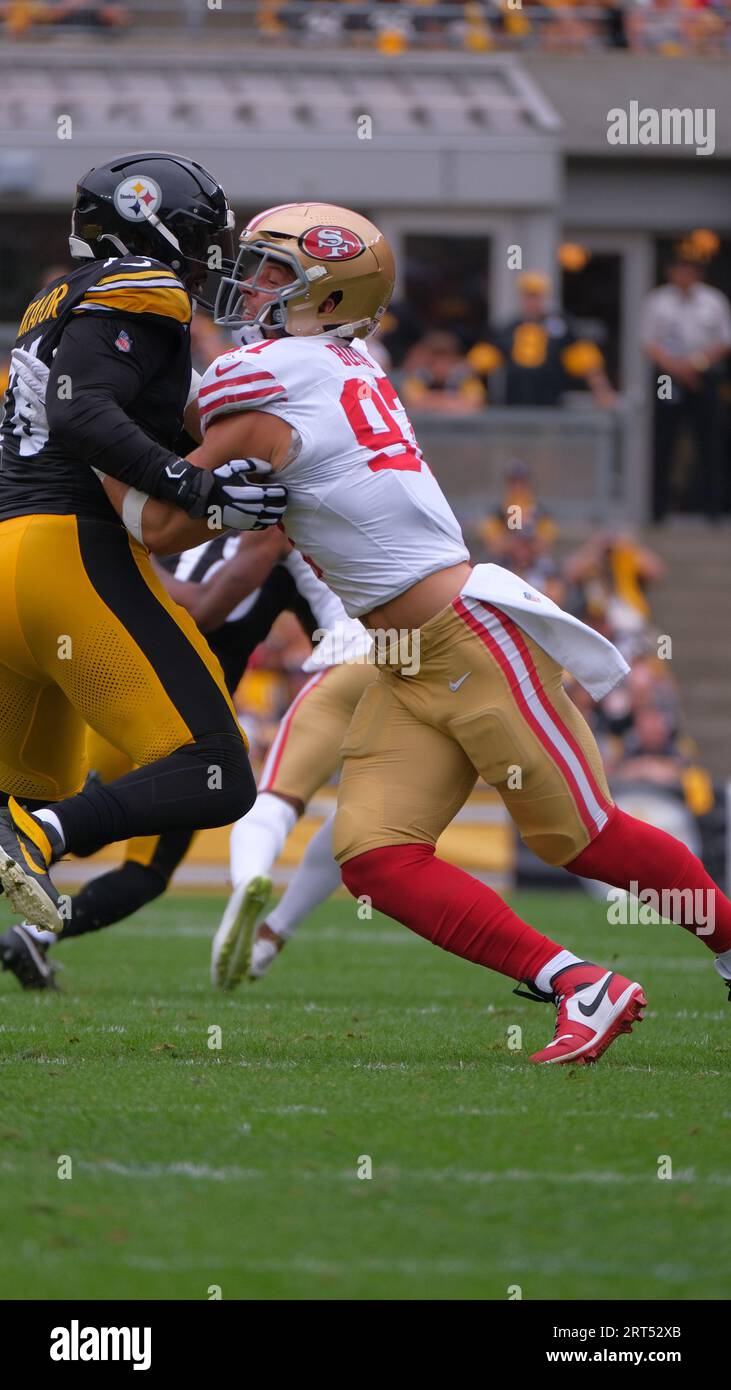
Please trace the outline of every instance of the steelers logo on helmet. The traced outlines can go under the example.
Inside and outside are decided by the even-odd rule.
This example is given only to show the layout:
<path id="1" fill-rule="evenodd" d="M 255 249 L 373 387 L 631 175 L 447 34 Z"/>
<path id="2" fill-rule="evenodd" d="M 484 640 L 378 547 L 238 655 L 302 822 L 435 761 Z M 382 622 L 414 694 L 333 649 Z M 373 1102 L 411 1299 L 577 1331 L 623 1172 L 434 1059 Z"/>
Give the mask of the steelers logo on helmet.
<path id="1" fill-rule="evenodd" d="M 340 261 L 354 258 L 362 254 L 366 248 L 364 241 L 353 231 L 343 226 L 319 225 L 309 229 L 299 237 L 299 245 L 306 254 L 313 259 L 333 261 Z"/>
<path id="2" fill-rule="evenodd" d="M 147 175 L 134 175 L 117 184 L 114 194 L 114 204 L 117 212 L 130 221 L 144 221 L 147 214 L 156 212 L 162 201 L 162 192 L 156 181 Z"/>

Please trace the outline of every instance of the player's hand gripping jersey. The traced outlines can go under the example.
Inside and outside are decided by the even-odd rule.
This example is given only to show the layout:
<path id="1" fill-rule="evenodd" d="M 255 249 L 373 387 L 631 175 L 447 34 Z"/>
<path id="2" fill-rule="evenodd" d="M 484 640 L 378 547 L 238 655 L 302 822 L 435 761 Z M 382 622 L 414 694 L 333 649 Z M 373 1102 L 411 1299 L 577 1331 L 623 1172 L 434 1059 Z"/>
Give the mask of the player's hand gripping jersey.
<path id="1" fill-rule="evenodd" d="M 46 398 L 47 419 L 36 419 L 28 408 L 17 374 L 11 373 L 5 400 L 0 473 L 0 519 L 32 514 L 72 514 L 121 524 L 92 468 L 96 467 L 142 490 L 154 493 L 158 474 L 178 455 L 173 451 L 180 432 L 191 379 L 190 342 L 191 297 L 175 273 L 162 263 L 138 255 L 88 261 L 65 277 L 58 278 L 34 296 L 21 322 L 16 345 L 32 353 L 50 369 Z"/>
<path id="2" fill-rule="evenodd" d="M 266 341 L 225 354 L 210 365 L 201 382 L 198 398 L 203 431 L 218 417 L 240 410 L 260 410 L 278 415 L 297 431 L 299 452 L 282 472 L 289 492 L 285 526 L 288 535 L 340 598 L 351 617 L 363 614 L 393 598 L 429 574 L 469 558 L 457 521 L 424 459 L 404 409 L 385 373 L 360 340 L 352 343 L 326 334 Z"/>

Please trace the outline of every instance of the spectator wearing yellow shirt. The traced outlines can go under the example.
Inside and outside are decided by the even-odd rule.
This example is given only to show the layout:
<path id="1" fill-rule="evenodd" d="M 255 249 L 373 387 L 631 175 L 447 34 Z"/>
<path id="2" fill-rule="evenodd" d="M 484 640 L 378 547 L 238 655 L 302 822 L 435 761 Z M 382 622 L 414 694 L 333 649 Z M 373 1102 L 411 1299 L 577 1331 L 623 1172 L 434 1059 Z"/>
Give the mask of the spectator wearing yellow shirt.
<path id="1" fill-rule="evenodd" d="M 413 347 L 405 360 L 401 382 L 401 392 L 405 405 L 410 408 L 446 413 L 465 414 L 479 411 L 485 406 L 487 397 L 485 386 L 477 374 L 470 366 L 456 335 L 442 330 L 433 330 Z"/>
<path id="2" fill-rule="evenodd" d="M 579 381 L 585 382 L 597 404 L 605 408 L 615 406 L 616 397 L 607 376 L 603 356 L 596 344 L 580 336 L 568 315 L 549 307 L 550 282 L 544 274 L 526 271 L 518 277 L 520 312 L 518 317 L 496 327 L 489 335 L 489 342 L 476 344 L 466 359 L 475 370 L 488 374 L 500 369 L 504 370 L 504 404 L 511 406 L 557 406 L 564 393 Z"/>
<path id="3" fill-rule="evenodd" d="M 505 470 L 501 502 L 498 508 L 479 522 L 477 529 L 479 536 L 491 552 L 491 558 L 497 558 L 508 553 L 513 532 L 528 529 L 536 536 L 543 550 L 549 551 L 557 538 L 557 526 L 537 499 L 527 465 L 518 458 L 510 461 Z"/>

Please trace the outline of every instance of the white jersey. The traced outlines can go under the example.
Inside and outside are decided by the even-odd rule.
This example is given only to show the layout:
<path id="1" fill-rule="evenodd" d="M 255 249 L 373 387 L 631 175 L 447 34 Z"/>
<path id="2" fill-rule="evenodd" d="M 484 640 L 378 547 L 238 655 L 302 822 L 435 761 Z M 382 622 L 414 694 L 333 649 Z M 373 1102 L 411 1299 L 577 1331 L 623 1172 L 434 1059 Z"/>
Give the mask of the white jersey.
<path id="1" fill-rule="evenodd" d="M 304 661 L 302 669 L 307 672 L 325 669 L 345 661 L 352 662 L 366 656 L 372 646 L 372 639 L 359 619 L 349 618 L 341 600 L 318 576 L 297 550 L 293 549 L 283 563 L 292 576 L 299 592 L 309 605 L 316 623 L 316 630 L 312 637 L 316 644 L 311 655 Z"/>
<path id="2" fill-rule="evenodd" d="M 279 473 L 289 493 L 284 525 L 288 536 L 340 598 L 350 617 L 357 617 L 399 595 L 425 576 L 470 558 L 458 522 L 421 453 L 405 411 L 384 371 L 358 339 L 351 344 L 329 334 L 264 341 L 225 354 L 210 365 L 201 382 L 198 398 L 203 432 L 218 417 L 239 410 L 254 409 L 278 415 L 296 430 L 302 445 L 297 456 Z"/>

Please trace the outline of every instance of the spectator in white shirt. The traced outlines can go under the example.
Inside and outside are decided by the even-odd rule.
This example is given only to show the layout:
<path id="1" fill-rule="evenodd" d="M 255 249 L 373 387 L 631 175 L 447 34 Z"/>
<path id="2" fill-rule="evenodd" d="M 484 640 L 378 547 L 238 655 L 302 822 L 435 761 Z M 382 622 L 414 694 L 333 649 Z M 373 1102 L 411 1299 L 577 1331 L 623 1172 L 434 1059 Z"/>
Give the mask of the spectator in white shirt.
<path id="1" fill-rule="evenodd" d="M 731 349 L 731 307 L 725 294 L 703 283 L 704 261 L 691 249 L 677 248 L 668 269 L 668 283 L 650 292 L 643 307 L 641 323 L 641 343 L 655 373 L 654 495 L 653 504 L 655 520 L 662 520 L 670 508 L 673 453 L 677 438 L 687 428 L 693 437 L 696 457 L 694 481 L 687 498 L 688 510 L 705 513 L 711 520 L 719 519 L 723 503 L 724 484 L 723 435 L 723 404 L 720 391 L 725 359 Z"/>

